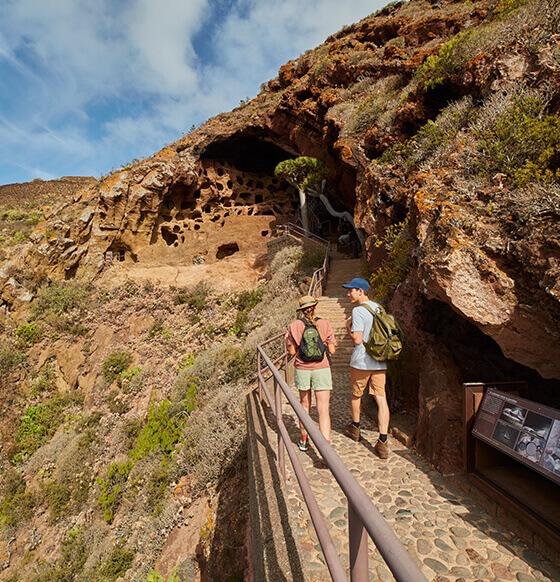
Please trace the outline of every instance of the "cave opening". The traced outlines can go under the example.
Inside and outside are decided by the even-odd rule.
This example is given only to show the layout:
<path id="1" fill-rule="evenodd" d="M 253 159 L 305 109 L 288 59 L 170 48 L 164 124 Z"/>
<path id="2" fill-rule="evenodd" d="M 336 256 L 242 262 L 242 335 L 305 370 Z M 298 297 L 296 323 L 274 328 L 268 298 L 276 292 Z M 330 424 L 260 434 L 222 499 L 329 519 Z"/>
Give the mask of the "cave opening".
<path id="1" fill-rule="evenodd" d="M 228 243 L 220 246 L 219 247 L 216 254 L 216 258 L 220 260 L 226 257 L 234 254 L 240 250 L 238 244 L 235 242 L 232 243 Z"/>
<path id="2" fill-rule="evenodd" d="M 269 176 L 274 176 L 275 165 L 293 155 L 271 142 L 259 137 L 234 135 L 220 142 L 215 141 L 209 145 L 203 153 L 202 158 L 217 160 L 226 160 L 242 172 L 263 173 Z"/>
<path id="3" fill-rule="evenodd" d="M 438 337 L 449 350 L 460 371 L 463 382 L 498 382 L 527 381 L 527 399 L 560 410 L 560 380 L 543 378 L 537 371 L 507 358 L 496 341 L 481 331 L 478 327 L 462 318 L 445 303 L 435 300 L 429 300 L 425 304 L 424 330 Z"/>

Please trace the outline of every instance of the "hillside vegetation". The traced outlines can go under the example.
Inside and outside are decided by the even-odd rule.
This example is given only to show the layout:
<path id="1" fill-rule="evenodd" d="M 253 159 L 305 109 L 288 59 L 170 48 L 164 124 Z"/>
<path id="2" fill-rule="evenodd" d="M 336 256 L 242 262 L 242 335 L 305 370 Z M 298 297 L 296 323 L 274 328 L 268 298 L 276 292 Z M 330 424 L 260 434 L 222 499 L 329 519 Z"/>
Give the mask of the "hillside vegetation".
<path id="1" fill-rule="evenodd" d="M 246 567 L 244 550 L 247 513 L 245 458 L 244 395 L 255 379 L 256 344 L 284 330 L 292 317 L 299 279 L 314 266 L 297 247 L 278 252 L 262 285 L 251 291 L 218 293 L 203 281 L 192 288 L 159 288 L 147 281 L 142 287 L 129 280 L 112 290 L 82 281 L 40 282 L 24 322 L 17 326 L 4 319 L 0 344 L 0 373 L 2 410 L 2 483 L 0 487 L 0 540 L 4 547 L 2 579 L 35 582 L 117 580 L 163 580 L 155 570 L 157 558 L 164 564 L 158 570 L 165 573 L 168 560 L 178 580 L 191 579 L 201 570 L 205 579 L 235 579 Z M 183 543 L 178 554 L 165 543 L 175 526 L 192 524 L 191 543 Z"/>
<path id="2" fill-rule="evenodd" d="M 259 96 L 215 117 L 157 153 L 63 196 L 61 192 L 44 208 L 27 200 L 2 207 L 0 292 L 3 306 L 0 354 L 2 462 L 0 558 L 5 567 L 0 580 L 149 580 L 194 578 L 236 580 L 242 572 L 244 539 L 220 537 L 245 530 L 243 393 L 250 388 L 256 343 L 283 330 L 293 312 L 293 299 L 310 261 L 283 250 L 266 270 L 263 257 L 279 223 L 301 220 L 297 189 L 274 174 L 279 162 L 301 156 L 318 159 L 328 174 L 321 191 L 337 214 L 350 213 L 364 242 L 364 270 L 377 296 L 396 316 L 408 337 L 405 351 L 391 380 L 391 394 L 417 418 L 417 451 L 444 472 L 460 472 L 463 466 L 462 383 L 526 380 L 527 398 L 560 409 L 560 3 L 556 0 L 413 0 L 394 3 L 326 39 L 324 43 L 281 67 L 276 78 L 263 83 Z M 308 195 L 309 227 L 318 234 L 337 235 L 350 231 L 348 224 L 332 219 L 319 196 Z M 251 284 L 228 290 L 220 286 L 229 268 Z M 214 286 L 176 281 L 212 280 Z"/>

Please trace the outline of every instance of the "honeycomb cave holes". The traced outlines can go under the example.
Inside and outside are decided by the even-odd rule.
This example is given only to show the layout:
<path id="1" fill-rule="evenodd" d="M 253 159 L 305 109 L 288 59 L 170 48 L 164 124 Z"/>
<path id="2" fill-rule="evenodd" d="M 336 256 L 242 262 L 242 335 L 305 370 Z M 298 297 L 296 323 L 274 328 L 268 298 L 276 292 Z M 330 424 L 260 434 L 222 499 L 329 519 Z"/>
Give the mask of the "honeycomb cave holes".
<path id="1" fill-rule="evenodd" d="M 240 250 L 238 244 L 235 242 L 219 246 L 216 254 L 216 258 L 220 260 L 226 257 L 234 254 Z"/>
<path id="2" fill-rule="evenodd" d="M 171 230 L 166 226 L 162 226 L 161 229 L 161 233 L 162 237 L 168 246 L 170 246 L 174 245 L 174 243 L 178 242 L 178 235 Z"/>

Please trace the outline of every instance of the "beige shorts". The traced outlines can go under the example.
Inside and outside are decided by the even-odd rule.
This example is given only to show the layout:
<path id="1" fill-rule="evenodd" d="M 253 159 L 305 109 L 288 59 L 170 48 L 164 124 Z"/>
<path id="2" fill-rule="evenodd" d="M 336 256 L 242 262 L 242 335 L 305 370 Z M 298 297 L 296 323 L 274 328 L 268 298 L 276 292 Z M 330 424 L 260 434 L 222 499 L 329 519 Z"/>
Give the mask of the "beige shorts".
<path id="1" fill-rule="evenodd" d="M 351 387 L 351 395 L 360 399 L 369 383 L 369 393 L 374 396 L 386 397 L 385 387 L 386 381 L 386 370 L 363 370 L 350 367 Z"/>

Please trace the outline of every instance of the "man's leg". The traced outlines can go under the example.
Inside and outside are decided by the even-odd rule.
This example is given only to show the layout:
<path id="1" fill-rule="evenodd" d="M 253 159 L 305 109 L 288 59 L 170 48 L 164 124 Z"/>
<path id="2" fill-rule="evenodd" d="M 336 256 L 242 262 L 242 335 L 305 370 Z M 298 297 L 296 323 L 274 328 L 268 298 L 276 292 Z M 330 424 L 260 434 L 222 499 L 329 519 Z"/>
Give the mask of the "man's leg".
<path id="1" fill-rule="evenodd" d="M 351 414 L 352 420 L 356 423 L 360 424 L 361 412 L 361 397 L 357 397 L 352 394 L 351 397 Z"/>
<path id="2" fill-rule="evenodd" d="M 370 392 L 373 396 L 376 402 L 378 409 L 378 414 L 377 418 L 378 422 L 379 438 L 374 448 L 377 455 L 382 459 L 388 458 L 389 449 L 388 444 L 388 434 L 390 415 L 385 389 L 386 375 L 386 371 L 372 372 L 369 384 L 370 388 Z"/>
<path id="3" fill-rule="evenodd" d="M 358 441 L 361 439 L 360 430 L 361 406 L 361 398 L 364 390 L 367 385 L 367 372 L 350 367 L 351 391 L 351 402 L 350 400 L 352 422 L 346 427 L 345 434 L 353 440 Z"/>
<path id="4" fill-rule="evenodd" d="M 378 396 L 374 396 L 378 409 L 377 421 L 378 423 L 378 428 L 380 435 L 387 435 L 388 433 L 390 417 L 390 413 L 386 397 Z"/>

